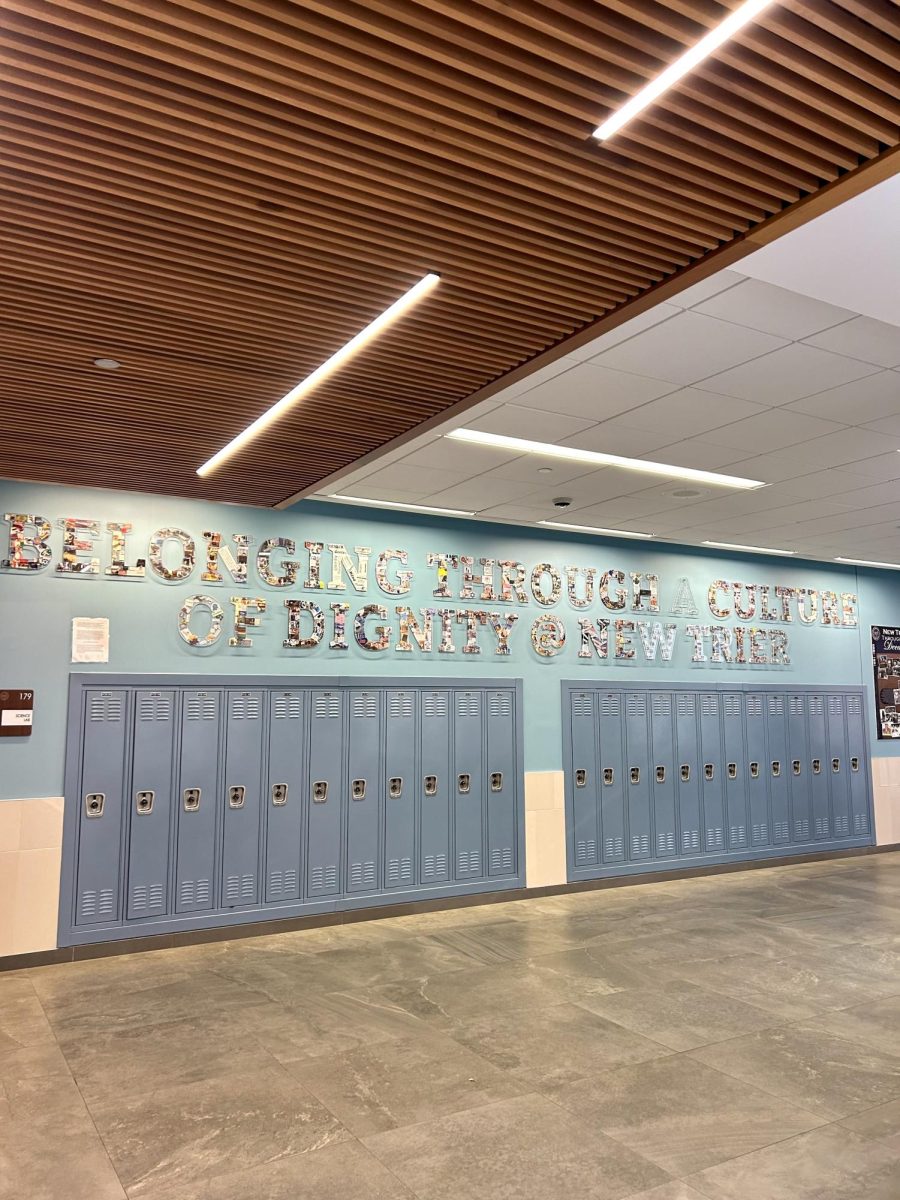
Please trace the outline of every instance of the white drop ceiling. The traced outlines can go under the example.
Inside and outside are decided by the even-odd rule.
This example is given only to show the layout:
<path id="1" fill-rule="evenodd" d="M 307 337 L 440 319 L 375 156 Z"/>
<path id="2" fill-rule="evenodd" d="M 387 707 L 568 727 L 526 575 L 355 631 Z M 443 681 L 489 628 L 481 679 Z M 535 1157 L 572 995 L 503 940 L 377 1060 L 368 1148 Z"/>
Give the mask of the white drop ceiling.
<path id="1" fill-rule="evenodd" d="M 739 270 L 725 270 L 493 396 L 490 400 L 402 447 L 388 447 L 379 459 L 330 482 L 326 492 L 473 511 L 479 519 L 529 525 L 547 519 L 651 533 L 666 541 L 695 545 L 710 540 L 767 545 L 821 560 L 842 556 L 900 562 L 900 261 L 889 285 L 880 266 L 900 245 L 900 179 L 893 179 L 742 261 Z M 656 477 L 612 467 L 598 468 L 447 440 L 442 435 L 457 426 L 764 480 L 767 486 L 750 493 Z M 553 506 L 557 497 L 572 499 L 565 512 Z"/>

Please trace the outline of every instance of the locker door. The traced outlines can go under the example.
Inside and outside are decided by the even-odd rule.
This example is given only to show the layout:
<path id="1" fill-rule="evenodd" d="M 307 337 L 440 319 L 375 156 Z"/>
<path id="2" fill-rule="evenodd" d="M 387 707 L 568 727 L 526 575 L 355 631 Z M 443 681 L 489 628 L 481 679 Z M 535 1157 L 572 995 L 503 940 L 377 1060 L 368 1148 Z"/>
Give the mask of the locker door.
<path id="1" fill-rule="evenodd" d="M 860 695 L 849 694 L 844 697 L 847 722 L 848 748 L 850 773 L 849 777 L 850 801 L 853 837 L 870 836 L 868 765 L 868 750 L 866 742 L 863 708 L 863 699 Z"/>
<path id="2" fill-rule="evenodd" d="M 599 768 L 597 789 L 599 793 L 600 825 L 603 864 L 620 863 L 626 861 L 626 778 L 624 748 L 624 714 L 623 693 L 602 691 L 597 698 L 599 713 L 598 730 L 599 752 Z"/>
<path id="3" fill-rule="evenodd" d="M 135 707 L 130 799 L 131 810 L 128 855 L 128 893 L 127 916 L 130 920 L 166 914 L 169 910 L 168 899 L 169 859 L 174 768 L 175 696 L 173 691 L 138 690 L 135 695 Z"/>
<path id="4" fill-rule="evenodd" d="M 343 705 L 341 692 L 316 690 L 310 694 L 311 711 L 307 793 L 309 798 L 308 810 L 307 857 L 306 887 L 309 898 L 338 894 L 341 889 L 339 862 L 341 857 L 341 797 L 343 745 Z"/>
<path id="5" fill-rule="evenodd" d="M 626 771 L 627 820 L 629 857 L 632 862 L 652 858 L 652 829 L 650 775 L 651 770 L 648 721 L 649 713 L 649 695 L 645 692 L 627 692 L 625 698 Z"/>
<path id="6" fill-rule="evenodd" d="M 214 906 L 213 881 L 215 871 L 220 728 L 222 697 L 220 692 L 188 690 L 182 694 L 181 737 L 176 832 L 176 913 L 210 910 Z"/>
<path id="7" fill-rule="evenodd" d="M 380 886 L 381 787 L 381 695 L 375 690 L 351 690 L 349 697 L 348 738 L 347 861 L 346 891 L 352 893 L 373 891 Z"/>
<path id="8" fill-rule="evenodd" d="M 806 696 L 796 693 L 788 696 L 788 753 L 790 761 L 790 780 L 792 827 L 792 834 L 794 843 L 805 843 L 812 839 L 812 825 L 809 788 L 810 766 L 808 747 L 806 708 Z"/>
<path id="9" fill-rule="evenodd" d="M 704 848 L 707 853 L 723 852 L 726 848 L 725 825 L 725 796 L 723 774 L 722 741 L 722 722 L 720 712 L 720 699 L 718 693 L 701 693 L 700 700 L 701 769 L 701 791 L 703 806 Z"/>
<path id="10" fill-rule="evenodd" d="M 790 780 L 791 764 L 787 736 L 787 703 L 784 693 L 769 693 L 767 697 L 767 756 L 766 767 L 769 791 L 773 845 L 785 845 L 791 841 Z"/>
<path id="11" fill-rule="evenodd" d="M 570 766 L 570 778 L 573 801 L 574 864 L 576 868 L 599 866 L 600 860 L 597 749 L 597 722 L 595 698 L 591 691 L 577 691 L 570 694 L 571 761 Z"/>
<path id="12" fill-rule="evenodd" d="M 304 753 L 305 749 L 305 693 L 299 690 L 272 692 L 269 698 L 269 729 L 267 773 L 267 788 L 264 796 L 266 813 L 266 833 L 265 898 L 267 903 L 299 900 L 302 894 L 300 873 L 303 853 L 302 843 L 305 805 Z"/>
<path id="13" fill-rule="evenodd" d="M 852 835 L 852 824 L 850 804 L 850 765 L 848 759 L 844 696 L 840 693 L 826 696 L 828 760 L 823 769 L 827 771 L 830 789 L 832 827 L 834 838 L 844 838 Z"/>
<path id="14" fill-rule="evenodd" d="M 420 839 L 419 879 L 422 884 L 447 883 L 450 877 L 450 809 L 451 785 L 456 786 L 450 775 L 450 694 L 445 691 L 427 690 L 420 694 L 420 767 L 417 779 L 417 790 Z"/>
<path id="15" fill-rule="evenodd" d="M 746 760 L 744 764 L 750 831 L 750 844 L 753 849 L 768 847 L 771 840 L 771 820 L 769 811 L 768 766 L 766 759 L 766 695 L 761 692 L 747 692 L 744 697 L 746 724 Z"/>
<path id="16" fill-rule="evenodd" d="M 503 876 L 515 874 L 517 853 L 517 792 L 514 693 L 507 689 L 486 691 L 487 766 L 485 781 L 487 801 L 488 847 L 488 872 L 490 876 Z"/>
<path id="17" fill-rule="evenodd" d="M 721 697 L 724 746 L 724 783 L 728 837 L 728 846 L 732 851 L 749 847 L 746 790 L 747 773 L 744 731 L 744 708 L 741 693 L 723 693 Z"/>
<path id="18" fill-rule="evenodd" d="M 384 775 L 385 835 L 385 887 L 411 887 L 415 883 L 416 803 L 418 784 L 416 768 L 416 692 L 407 689 L 388 692 L 386 698 L 386 725 Z"/>
<path id="19" fill-rule="evenodd" d="M 479 690 L 464 691 L 454 691 L 454 840 L 457 880 L 468 880 L 481 877 L 483 873 L 483 800 L 484 769 L 483 756 L 483 696 Z"/>
<path id="20" fill-rule="evenodd" d="M 826 707 L 824 695 L 814 693 L 807 696 L 808 729 L 809 779 L 814 835 L 816 840 L 826 840 L 831 838 L 830 804 L 828 771 L 829 767 L 826 725 Z"/>
<path id="21" fill-rule="evenodd" d="M 699 696 L 693 692 L 676 693 L 675 702 L 676 745 L 676 764 L 675 768 L 680 832 L 680 854 L 687 856 L 692 856 L 700 853 L 702 847 L 701 832 L 701 779 L 699 747 Z"/>
<path id="22" fill-rule="evenodd" d="M 674 711 L 674 695 L 669 692 L 654 692 L 651 696 L 651 782 L 653 801 L 653 833 L 656 857 L 674 857 L 678 851 L 675 798 L 676 794 Z"/>
<path id="23" fill-rule="evenodd" d="M 91 690 L 86 691 L 79 815 L 76 909 L 76 924 L 116 921 L 120 913 L 120 878 L 125 782 L 124 774 L 127 743 L 128 696 L 125 690 Z"/>
<path id="24" fill-rule="evenodd" d="M 225 908 L 243 907 L 259 903 L 259 876 L 263 726 L 263 693 L 259 691 L 229 691 L 228 696 L 224 786 L 222 884 L 221 905 Z"/>

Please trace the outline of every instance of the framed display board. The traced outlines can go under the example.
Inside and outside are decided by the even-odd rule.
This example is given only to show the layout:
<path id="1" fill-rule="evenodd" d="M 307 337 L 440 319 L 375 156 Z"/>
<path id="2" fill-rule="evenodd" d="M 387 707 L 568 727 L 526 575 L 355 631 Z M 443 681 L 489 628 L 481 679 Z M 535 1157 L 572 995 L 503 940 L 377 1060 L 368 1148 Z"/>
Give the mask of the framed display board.
<path id="1" fill-rule="evenodd" d="M 877 735 L 879 739 L 900 739 L 900 627 L 871 627 L 875 693 Z"/>

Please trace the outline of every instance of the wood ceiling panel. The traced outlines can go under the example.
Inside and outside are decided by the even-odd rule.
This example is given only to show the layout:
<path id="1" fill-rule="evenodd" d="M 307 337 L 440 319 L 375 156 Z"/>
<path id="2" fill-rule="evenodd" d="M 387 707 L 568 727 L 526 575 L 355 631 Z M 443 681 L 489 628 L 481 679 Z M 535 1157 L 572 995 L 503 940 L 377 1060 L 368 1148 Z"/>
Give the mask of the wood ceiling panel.
<path id="1" fill-rule="evenodd" d="M 18 437 L 0 444 L 0 475 L 271 504 L 302 491 L 595 324 L 618 320 L 629 305 L 769 227 L 826 186 L 838 198 L 845 181 L 897 146 L 900 114 L 900 20 L 886 0 L 783 0 L 609 143 L 600 147 L 590 136 L 593 127 L 735 6 L 708 0 L 62 0 L 6 0 L 0 27 L 0 210 L 1 398 L 17 415 Z M 240 455 L 202 481 L 195 468 L 430 269 L 442 273 L 440 289 Z M 120 360 L 116 373 L 93 368 L 95 356 Z"/>

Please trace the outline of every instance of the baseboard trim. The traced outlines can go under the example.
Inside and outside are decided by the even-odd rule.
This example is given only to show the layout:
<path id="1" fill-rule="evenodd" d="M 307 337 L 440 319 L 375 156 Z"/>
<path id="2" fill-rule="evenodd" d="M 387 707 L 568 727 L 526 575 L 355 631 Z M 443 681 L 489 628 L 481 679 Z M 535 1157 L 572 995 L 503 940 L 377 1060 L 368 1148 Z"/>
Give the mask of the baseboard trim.
<path id="1" fill-rule="evenodd" d="M 701 877 L 900 851 L 900 843 L 886 845 L 855 847 L 841 850 L 728 863 L 577 881 L 531 888 L 516 888 L 505 891 L 476 893 L 338 912 L 327 912 L 301 917 L 268 920 L 255 923 L 123 939 L 0 957 L 0 973 L 34 967 L 223 941 L 272 935 L 277 933 L 387 919 L 391 917 L 489 905 L 563 894 L 643 885 L 680 879 Z"/>

